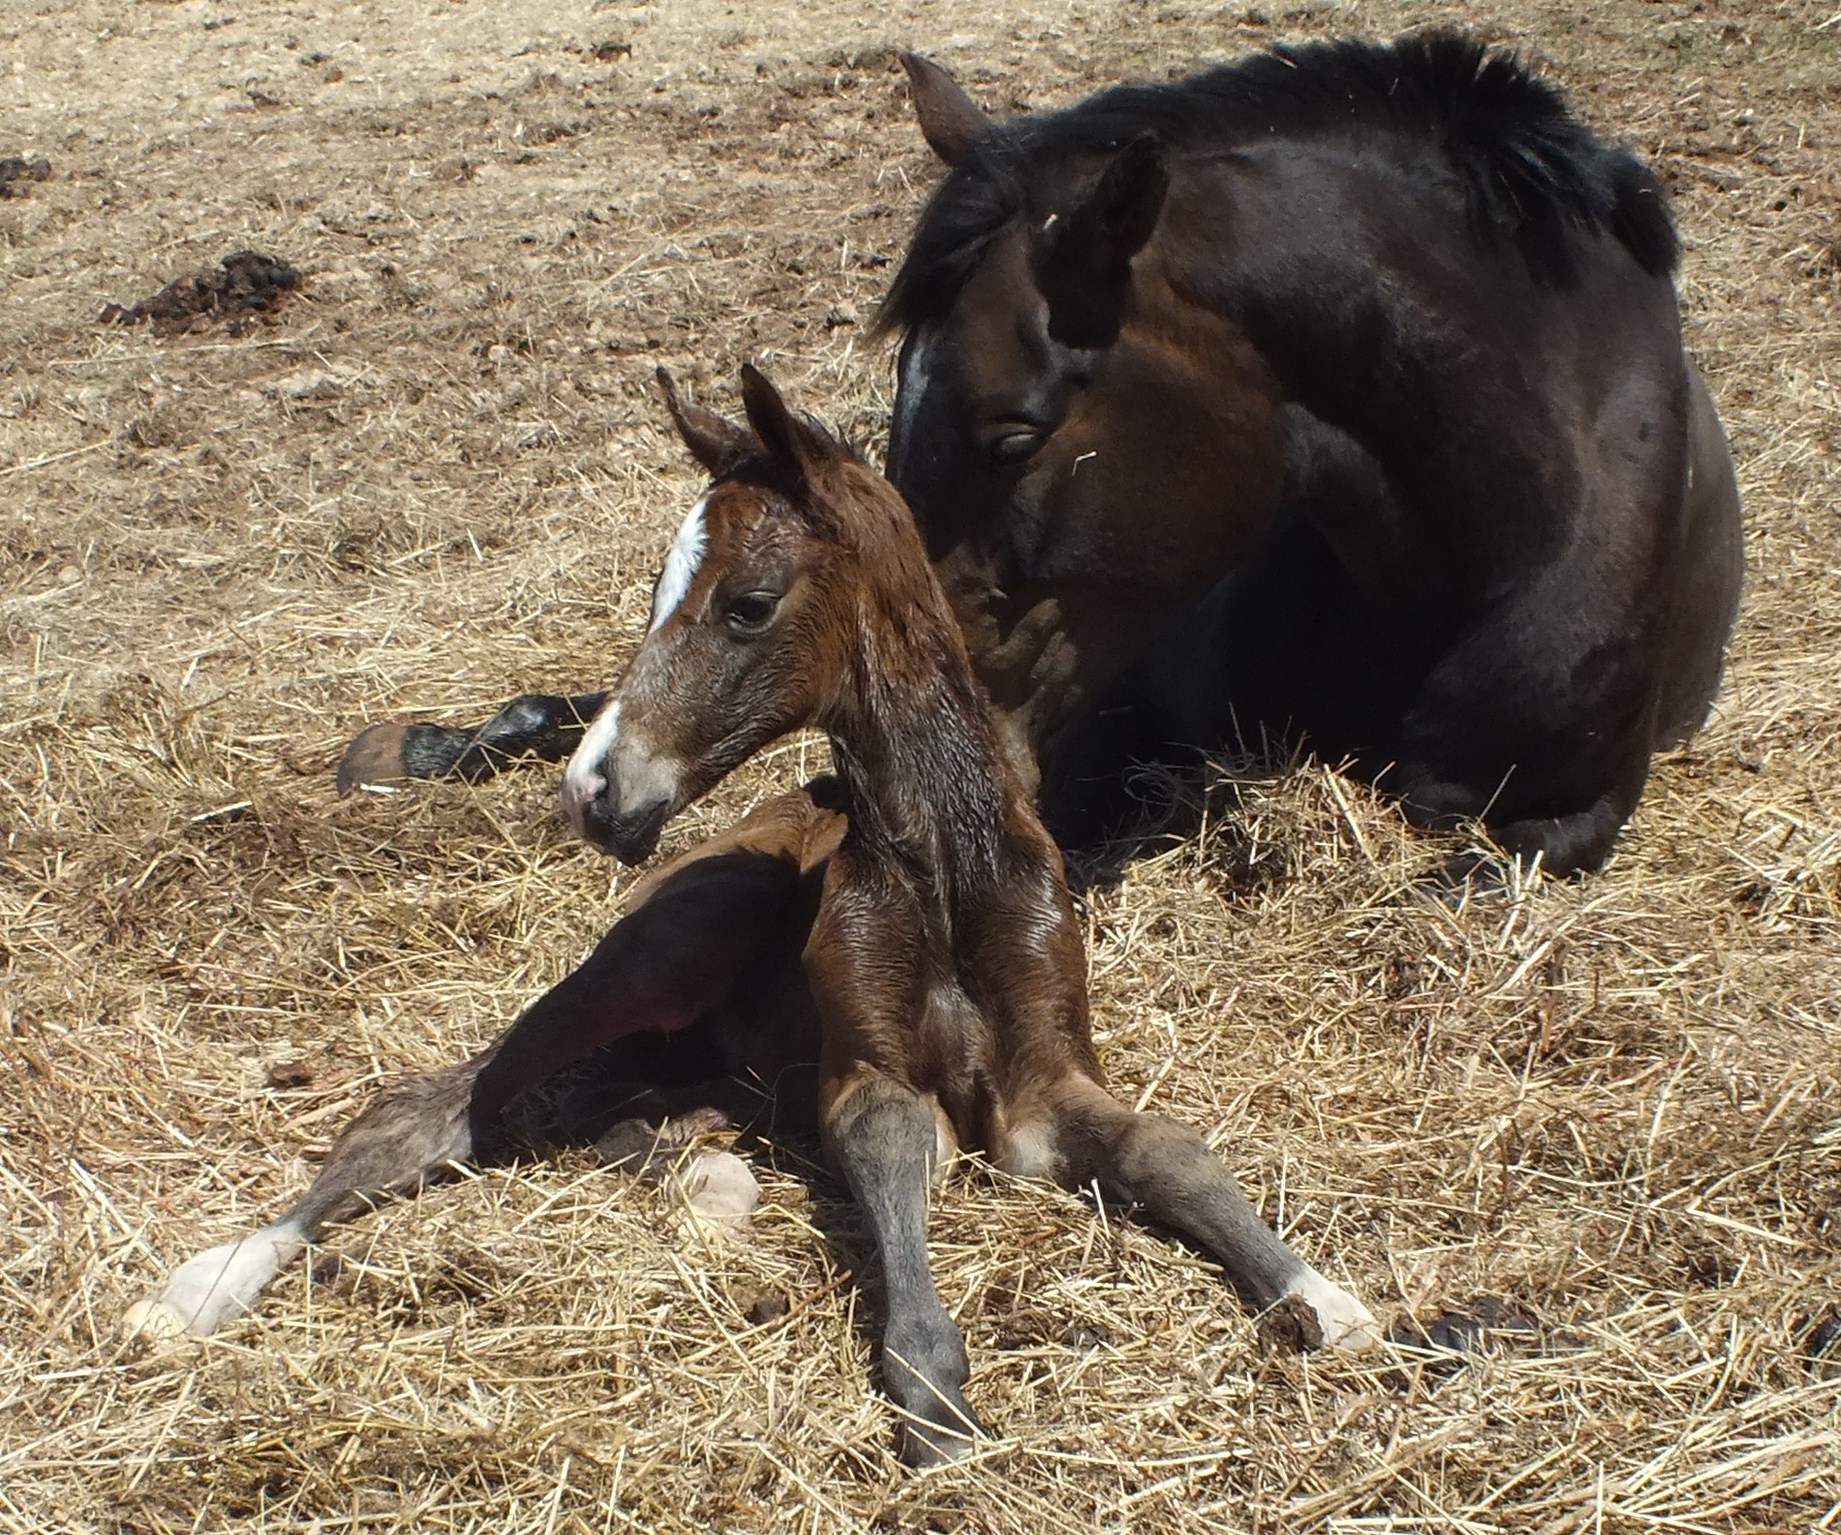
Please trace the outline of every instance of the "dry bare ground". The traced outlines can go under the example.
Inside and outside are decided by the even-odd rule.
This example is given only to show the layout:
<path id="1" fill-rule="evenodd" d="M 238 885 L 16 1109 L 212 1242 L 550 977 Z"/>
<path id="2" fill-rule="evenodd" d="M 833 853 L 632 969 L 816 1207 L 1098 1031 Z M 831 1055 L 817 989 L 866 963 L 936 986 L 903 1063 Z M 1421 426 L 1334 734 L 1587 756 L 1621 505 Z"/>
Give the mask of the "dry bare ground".
<path id="1" fill-rule="evenodd" d="M 1832 4 L 1264 5 L 942 0 L 932 5 L 487 3 L 17 0 L 0 15 L 0 151 L 53 162 L 0 203 L 0 924 L 0 1526 L 22 1530 L 1128 1530 L 1802 1531 L 1841 1527 L 1841 696 L 1841 324 L 1841 19 Z M 115 1318 L 172 1263 L 273 1211 L 379 1081 L 469 1052 L 572 963 L 620 908 L 625 878 L 565 835 L 550 771 L 336 802 L 330 769 L 363 722 L 410 709 L 471 717 L 512 692 L 605 682 L 638 636 L 650 575 L 692 483 L 649 390 L 657 360 L 721 403 L 744 357 L 873 445 L 887 420 L 890 362 L 862 333 L 932 171 L 908 117 L 892 47 L 932 51 L 998 110 L 1048 105 L 1289 37 L 1457 20 L 1517 45 L 1667 171 L 1687 235 L 1687 328 L 1733 434 L 1749 511 L 1750 589 L 1716 720 L 1658 773 L 1607 874 L 1451 911 L 1412 892 L 1449 847 L 1406 835 L 1392 809 L 1321 768 L 1248 775 L 1217 794 L 1209 831 L 1142 862 L 1090 904 L 1096 1013 L 1111 1071 L 1129 1093 L 1205 1128 L 1300 1247 L 1409 1331 L 1456 1307 L 1494 1319 L 1480 1352 L 1393 1345 L 1360 1362 L 1266 1353 L 1209 1266 L 1070 1197 L 966 1173 L 937 1200 L 937 1267 L 975 1359 L 971 1397 L 1002 1436 L 971 1465 L 915 1479 L 898 1471 L 868 1366 L 874 1263 L 809 1145 L 756 1149 L 768 1200 L 748 1235 L 720 1241 L 681 1224 L 655 1193 L 576 1158 L 480 1173 L 354 1225 L 219 1340 L 143 1354 L 116 1341 Z M 306 282 L 272 314 L 191 329 L 101 327 L 96 316 L 246 246 L 292 261 Z M 680 847 L 819 760 L 797 746 L 745 776 L 674 832 Z M 790 1314 L 750 1324 L 754 1298 L 778 1291 Z"/>

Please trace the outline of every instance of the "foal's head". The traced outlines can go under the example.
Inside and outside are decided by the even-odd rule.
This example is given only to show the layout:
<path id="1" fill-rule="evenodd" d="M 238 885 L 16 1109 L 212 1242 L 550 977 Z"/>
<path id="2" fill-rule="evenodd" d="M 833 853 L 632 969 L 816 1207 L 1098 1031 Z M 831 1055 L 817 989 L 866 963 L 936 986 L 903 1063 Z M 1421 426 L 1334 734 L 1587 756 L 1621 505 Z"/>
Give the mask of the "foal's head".
<path id="1" fill-rule="evenodd" d="M 563 806 L 580 835 L 630 864 L 648 857 L 668 819 L 762 747 L 805 724 L 823 724 L 855 675 L 864 632 L 932 592 L 925 559 L 904 504 L 884 479 L 818 426 L 791 413 L 764 374 L 742 368 L 745 427 L 680 399 L 663 369 L 659 378 L 670 414 L 687 447 L 713 478 L 677 533 L 655 587 L 650 628 L 636 657 L 569 763 L 562 788 Z"/>

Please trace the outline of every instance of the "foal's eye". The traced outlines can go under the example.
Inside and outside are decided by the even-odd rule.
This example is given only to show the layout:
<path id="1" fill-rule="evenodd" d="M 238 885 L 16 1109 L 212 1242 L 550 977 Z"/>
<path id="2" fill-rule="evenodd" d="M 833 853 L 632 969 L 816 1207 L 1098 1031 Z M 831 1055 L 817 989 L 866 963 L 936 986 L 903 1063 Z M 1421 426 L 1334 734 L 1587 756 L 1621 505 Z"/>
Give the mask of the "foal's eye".
<path id="1" fill-rule="evenodd" d="M 757 633 L 766 627 L 777 611 L 780 599 L 777 594 L 766 591 L 753 591 L 740 594 L 730 600 L 725 609 L 724 618 L 731 630 L 741 633 Z"/>
<path id="2" fill-rule="evenodd" d="M 1004 431 L 987 441 L 985 452 L 988 460 L 994 467 L 1011 467 L 1025 462 L 1039 450 L 1045 440 L 1045 434 L 1036 429 L 1016 427 Z"/>

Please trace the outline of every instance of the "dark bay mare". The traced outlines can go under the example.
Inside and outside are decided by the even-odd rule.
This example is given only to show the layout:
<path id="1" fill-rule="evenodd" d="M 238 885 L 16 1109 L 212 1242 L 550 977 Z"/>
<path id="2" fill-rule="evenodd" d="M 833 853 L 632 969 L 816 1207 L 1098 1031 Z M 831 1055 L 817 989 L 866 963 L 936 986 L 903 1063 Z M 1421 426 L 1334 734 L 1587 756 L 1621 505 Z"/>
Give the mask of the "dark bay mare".
<path id="1" fill-rule="evenodd" d="M 757 751 L 806 724 L 829 733 L 836 774 L 775 808 L 786 891 L 803 937 L 801 966 L 705 1032 L 732 1068 L 766 1080 L 800 1057 L 818 1064 L 815 1108 L 827 1154 L 862 1209 L 881 1261 L 886 1299 L 881 1375 L 900 1416 L 903 1459 L 924 1466 L 967 1450 L 981 1425 L 962 1394 L 970 1372 L 963 1336 L 935 1291 L 925 1238 L 928 1187 L 962 1146 L 1012 1175 L 1091 1187 L 1189 1236 L 1223 1264 L 1236 1289 L 1260 1307 L 1294 1297 L 1323 1341 L 1357 1347 L 1374 1340 L 1375 1320 L 1357 1300 L 1310 1267 L 1265 1225 L 1198 1132 L 1127 1107 L 1107 1091 L 1090 1032 L 1084 942 L 1059 853 L 1002 743 L 952 611 L 928 563 L 910 513 L 889 483 L 821 429 L 790 414 L 764 375 L 743 368 L 747 429 L 681 402 L 661 374 L 674 422 L 713 482 L 688 515 L 657 583 L 650 632 L 568 768 L 564 800 L 583 835 L 632 864 L 649 858 L 664 823 Z M 419 1095 L 399 1092 L 351 1126 L 308 1195 L 270 1228 L 187 1263 L 140 1316 L 199 1331 L 205 1313 L 235 1314 L 340 1205 L 382 1188 L 411 1186 L 474 1147 L 458 1140 L 471 1093 L 502 1094 L 496 1059 L 436 1076 Z M 598 1037 L 698 1026 L 698 1016 L 630 1007 Z M 543 1047 L 541 1026 L 513 1066 L 521 1080 Z M 727 855 L 744 868 L 756 850 L 731 845 Z"/>
<path id="2" fill-rule="evenodd" d="M 1377 779 L 1428 827 L 1480 820 L 1499 847 L 1560 875 L 1598 867 L 1639 799 L 1652 755 L 1696 730 L 1716 689 L 1742 571 L 1739 506 L 1725 439 L 1704 386 L 1683 352 L 1672 277 L 1678 246 L 1661 185 L 1632 154 L 1600 143 L 1548 85 L 1468 39 L 1440 35 L 1279 49 L 1176 83 L 1112 89 L 1064 112 L 993 123 L 937 65 L 908 60 L 922 132 L 950 170 L 922 215 L 878 323 L 903 337 L 887 470 L 911 506 L 1022 771 L 1040 775 L 1051 826 L 1079 836 L 1131 755 L 1297 739 Z M 492 771 L 512 753 L 561 757 L 602 699 L 523 698 L 479 731 L 385 725 L 356 741 L 340 780 Z"/>

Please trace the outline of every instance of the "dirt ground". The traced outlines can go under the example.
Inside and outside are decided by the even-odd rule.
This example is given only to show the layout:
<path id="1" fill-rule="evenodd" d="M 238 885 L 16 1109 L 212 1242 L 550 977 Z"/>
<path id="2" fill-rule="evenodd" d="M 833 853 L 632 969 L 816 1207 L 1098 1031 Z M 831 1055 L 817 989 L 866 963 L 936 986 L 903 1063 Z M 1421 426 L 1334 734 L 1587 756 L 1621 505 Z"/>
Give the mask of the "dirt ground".
<path id="1" fill-rule="evenodd" d="M 10 1530 L 1813 1531 L 1841 1523 L 1841 169 L 1841 13 L 1818 4 L 1213 4 L 1076 0 L 908 5 L 204 0 L 17 4 L 0 13 L 0 155 L 50 163 L 9 180 L 0 226 L 0 1526 Z M 1000 1436 L 971 1464 L 916 1479 L 899 1471 L 869 1363 L 878 1287 L 861 1232 L 807 1145 L 752 1150 L 767 1200 L 749 1232 L 720 1239 L 685 1224 L 656 1192 L 577 1158 L 479 1173 L 349 1227 L 218 1340 L 148 1352 L 118 1342 L 116 1318 L 174 1263 L 274 1212 L 378 1082 L 476 1049 L 593 942 L 631 881 L 566 835 L 551 770 L 337 801 L 331 768 L 354 730 L 391 714 L 475 718 L 512 693 L 603 684 L 639 636 L 651 576 L 694 479 L 663 433 L 649 375 L 660 360 L 718 405 L 751 357 L 808 405 L 879 448 L 892 392 L 890 357 L 864 333 L 933 169 L 909 118 L 894 49 L 933 53 L 997 112 L 1047 106 L 1288 38 L 1461 20 L 1551 70 L 1594 122 L 1656 158 L 1679 200 L 1687 331 L 1732 432 L 1748 509 L 1750 585 L 1717 717 L 1691 748 L 1664 761 L 1608 872 L 1450 911 L 1413 888 L 1451 846 L 1406 835 L 1394 810 L 1320 767 L 1242 775 L 1208 825 L 1090 901 L 1096 1023 L 1125 1094 L 1204 1128 L 1293 1241 L 1410 1337 L 1356 1361 L 1268 1353 L 1209 1265 L 1072 1197 L 965 1172 L 936 1201 L 936 1267 L 974 1358 L 970 1397 Z M 302 273 L 270 306 L 122 326 L 98 318 L 249 249 Z M 675 828 L 680 847 L 820 761 L 809 743 L 784 749 Z"/>

